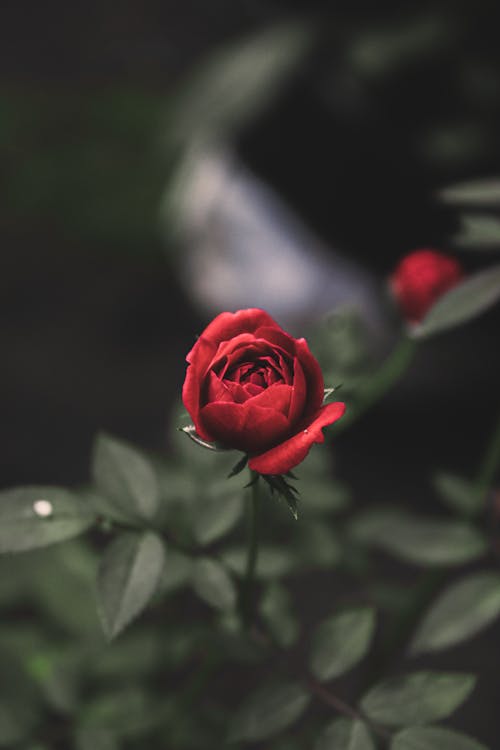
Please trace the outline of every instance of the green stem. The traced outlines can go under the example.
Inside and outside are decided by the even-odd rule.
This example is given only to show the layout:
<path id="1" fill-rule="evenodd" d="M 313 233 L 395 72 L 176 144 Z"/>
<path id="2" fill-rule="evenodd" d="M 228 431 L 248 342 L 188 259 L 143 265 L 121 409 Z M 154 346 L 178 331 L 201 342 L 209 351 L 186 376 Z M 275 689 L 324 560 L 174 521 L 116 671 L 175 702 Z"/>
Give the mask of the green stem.
<path id="1" fill-rule="evenodd" d="M 361 388 L 354 405 L 349 408 L 341 421 L 336 425 L 337 431 L 341 431 L 357 419 L 384 395 L 399 379 L 408 367 L 416 351 L 417 341 L 405 335 L 389 355 L 385 361 L 375 373 L 368 378 L 366 383 Z"/>
<path id="2" fill-rule="evenodd" d="M 475 484 L 478 497 L 483 502 L 487 493 L 490 489 L 495 478 L 500 462 L 500 418 L 499 418 L 489 442 L 485 455 L 479 469 Z"/>
<path id="3" fill-rule="evenodd" d="M 315 680 L 307 679 L 306 685 L 311 693 L 316 696 L 324 703 L 337 712 L 351 719 L 362 721 L 369 725 L 375 734 L 376 734 L 384 740 L 389 740 L 391 737 L 391 733 L 371 720 L 358 710 L 354 708 Z"/>
<path id="4" fill-rule="evenodd" d="M 259 484 L 259 476 L 255 472 L 251 471 L 251 479 L 249 505 L 249 529 L 246 570 L 244 579 L 242 585 L 240 603 L 240 611 L 243 624 L 248 628 L 252 623 L 254 612 L 254 597 L 255 575 L 258 554 L 259 532 L 260 499 Z"/>

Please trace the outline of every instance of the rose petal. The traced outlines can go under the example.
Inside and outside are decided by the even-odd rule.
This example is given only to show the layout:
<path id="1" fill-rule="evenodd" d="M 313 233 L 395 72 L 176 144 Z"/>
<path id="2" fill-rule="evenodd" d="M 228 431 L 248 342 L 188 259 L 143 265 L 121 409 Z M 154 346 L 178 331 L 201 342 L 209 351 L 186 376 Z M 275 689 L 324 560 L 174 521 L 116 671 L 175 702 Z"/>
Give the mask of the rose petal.
<path id="1" fill-rule="evenodd" d="M 217 350 L 217 345 L 213 342 L 205 338 L 203 334 L 196 340 L 194 345 L 186 357 L 186 362 L 194 364 L 199 372 L 206 372 Z"/>
<path id="2" fill-rule="evenodd" d="M 306 378 L 307 386 L 307 393 L 308 411 L 315 412 L 322 405 L 324 397 L 324 381 L 322 372 L 318 362 L 310 351 L 307 343 L 304 338 L 296 339 L 296 353 L 301 363 Z"/>
<path id="3" fill-rule="evenodd" d="M 197 433 L 206 441 L 213 442 L 214 438 L 205 428 L 200 419 L 200 403 L 201 381 L 200 377 L 196 369 L 192 364 L 187 369 L 186 375 L 182 391 L 182 399 L 185 407 L 191 417 L 196 428 Z"/>
<path id="4" fill-rule="evenodd" d="M 208 388 L 206 401 L 210 402 L 231 401 L 241 402 L 249 398 L 238 384 L 228 381 L 224 381 L 215 373 L 211 371 L 208 377 Z"/>
<path id="5" fill-rule="evenodd" d="M 294 356 L 295 352 L 295 346 L 296 340 L 276 325 L 271 327 L 265 326 L 258 328 L 255 332 L 256 338 L 265 340 L 276 346 L 278 346 L 290 355 Z"/>
<path id="6" fill-rule="evenodd" d="M 290 355 L 286 354 L 282 354 L 281 350 L 276 350 L 278 360 L 277 367 L 279 370 L 285 383 L 290 385 L 293 384 L 293 360 L 290 359 Z"/>
<path id="7" fill-rule="evenodd" d="M 272 445 L 289 431 L 289 423 L 285 416 L 273 408 L 268 408 L 252 405 L 252 399 L 242 404 L 226 402 L 211 403 L 202 408 L 200 414 L 207 431 L 213 434 L 218 442 L 229 447 L 248 452 L 253 452 L 265 445 Z"/>
<path id="8" fill-rule="evenodd" d="M 247 371 L 253 368 L 257 368 L 273 370 L 278 374 L 281 380 L 290 379 L 286 372 L 291 368 L 287 363 L 289 355 L 277 346 L 261 339 L 254 339 L 248 333 L 236 339 L 241 339 L 233 349 L 230 342 L 224 342 L 219 348 L 209 367 L 217 372 L 221 377 L 234 380 L 241 380 L 243 376 L 241 371 Z M 281 374 L 281 366 L 286 370 Z"/>
<path id="9" fill-rule="evenodd" d="M 252 383 L 246 382 L 242 387 L 247 396 L 246 400 L 249 398 L 254 397 L 260 394 L 264 389 L 262 386 L 259 386 Z"/>
<path id="10" fill-rule="evenodd" d="M 224 312 L 220 314 L 207 326 L 186 357 L 187 363 L 194 363 L 198 372 L 206 372 L 217 351 L 218 346 L 222 342 L 232 341 L 241 334 L 251 334 L 257 329 L 263 326 L 274 328 L 279 326 L 266 312 L 257 308 L 251 308 L 233 313 Z"/>
<path id="11" fill-rule="evenodd" d="M 226 374 L 225 379 L 228 381 L 232 381 L 238 383 L 240 383 L 245 380 L 245 376 L 251 371 L 254 366 L 254 363 L 247 362 L 242 364 L 234 369 L 228 374 Z"/>
<path id="12" fill-rule="evenodd" d="M 244 333 L 229 341 L 224 341 L 220 343 L 212 360 L 211 367 L 219 371 L 223 377 L 227 370 L 236 367 L 239 362 L 246 361 L 251 361 L 255 358 L 257 358 L 262 350 L 262 347 L 256 346 L 256 340 L 253 334 L 248 333 Z"/>
<path id="13" fill-rule="evenodd" d="M 316 414 L 309 425 L 304 426 L 295 435 L 260 455 L 254 456 L 249 460 L 249 468 L 262 474 L 284 474 L 300 463 L 305 457 L 314 443 L 321 443 L 325 440 L 321 430 L 337 420 L 345 413 L 345 403 L 336 402 L 323 406 Z"/>
<path id="14" fill-rule="evenodd" d="M 280 412 L 288 418 L 292 396 L 292 387 L 281 383 L 277 383 L 270 386 L 262 391 L 251 399 L 251 405 L 248 403 L 248 408 L 255 406 L 267 408 L 271 408 L 276 411 Z M 287 422 L 290 422 L 289 417 Z"/>
<path id="15" fill-rule="evenodd" d="M 274 328 L 279 326 L 271 316 L 263 310 L 256 308 L 251 308 L 240 310 L 234 313 L 224 312 L 218 315 L 207 327 L 203 333 L 203 337 L 208 340 L 218 344 L 223 341 L 228 341 L 241 334 L 246 332 L 253 333 L 259 328 L 263 326 Z"/>
<path id="16" fill-rule="evenodd" d="M 301 417 L 303 413 L 306 401 L 306 380 L 304 374 L 303 369 L 299 360 L 295 357 L 294 364 L 294 376 L 292 392 L 292 396 L 289 414 L 289 419 L 291 424 L 295 424 Z"/>
<path id="17" fill-rule="evenodd" d="M 198 422 L 198 418 L 200 406 L 200 396 L 203 379 L 210 365 L 217 347 L 212 343 L 200 337 L 188 354 L 186 358 L 189 363 L 182 391 L 182 398 L 184 405 L 194 422 L 198 432 L 205 440 L 210 440 L 209 436 L 200 432 L 201 427 Z"/>

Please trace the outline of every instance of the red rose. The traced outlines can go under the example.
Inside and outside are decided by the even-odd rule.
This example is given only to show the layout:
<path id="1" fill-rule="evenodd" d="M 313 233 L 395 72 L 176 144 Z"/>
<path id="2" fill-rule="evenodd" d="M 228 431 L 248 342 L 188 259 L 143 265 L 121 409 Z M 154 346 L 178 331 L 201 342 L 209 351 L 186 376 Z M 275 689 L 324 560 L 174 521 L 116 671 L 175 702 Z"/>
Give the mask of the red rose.
<path id="1" fill-rule="evenodd" d="M 423 249 L 412 252 L 399 263 L 390 279 L 390 285 L 397 302 L 403 313 L 410 323 L 419 323 L 431 307 L 442 295 L 460 282 L 463 277 L 463 271 L 460 264 L 453 258 L 431 249 Z"/>
<path id="2" fill-rule="evenodd" d="M 336 421 L 345 411 L 344 403 L 337 402 L 323 405 L 324 385 L 322 373 L 305 340 L 292 338 L 262 309 L 248 309 L 233 313 L 223 312 L 208 325 L 187 356 L 188 367 L 183 388 L 183 402 L 193 421 L 198 435 L 205 440 L 218 443 L 229 449 L 237 449 L 249 454 L 249 468 L 262 474 L 284 474 L 303 460 L 313 444 L 323 442 L 322 428 Z"/>

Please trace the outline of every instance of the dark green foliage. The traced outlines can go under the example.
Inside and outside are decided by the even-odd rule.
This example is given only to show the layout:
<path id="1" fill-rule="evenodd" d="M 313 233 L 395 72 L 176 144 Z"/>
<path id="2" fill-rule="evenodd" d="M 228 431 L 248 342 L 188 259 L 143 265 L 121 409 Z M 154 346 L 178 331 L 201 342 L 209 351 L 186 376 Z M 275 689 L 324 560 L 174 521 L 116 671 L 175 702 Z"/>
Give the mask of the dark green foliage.
<path id="1" fill-rule="evenodd" d="M 412 727 L 402 731 L 395 736 L 390 746 L 390 750 L 487 750 L 484 745 L 474 739 L 463 734 L 452 730 L 439 727 Z"/>
<path id="2" fill-rule="evenodd" d="M 496 265 L 469 277 L 459 285 L 442 296 L 433 306 L 415 332 L 416 337 L 425 338 L 447 329 L 463 323 L 485 311 L 500 299 L 500 266 Z"/>
<path id="3" fill-rule="evenodd" d="M 229 740 L 233 742 L 239 740 L 254 742 L 274 735 L 296 722 L 307 708 L 310 698 L 307 692 L 300 684 L 291 682 L 267 686 L 250 696 L 237 712 L 229 731 Z"/>
<path id="4" fill-rule="evenodd" d="M 336 719 L 327 726 L 314 746 L 314 750 L 375 750 L 375 744 L 366 725 L 360 720 L 352 720 L 344 718 Z"/>
<path id="5" fill-rule="evenodd" d="M 159 490 L 158 481 L 153 467 L 150 463 L 139 451 L 123 442 L 106 435 L 99 435 L 95 442 L 92 466 L 92 475 L 98 492 L 128 518 L 135 519 L 149 520 L 154 517 L 158 509 L 159 499 Z"/>
<path id="6" fill-rule="evenodd" d="M 314 632 L 310 657 L 310 664 L 312 672 L 319 680 L 326 681 L 337 677 L 353 667 L 364 657 L 369 648 L 375 625 L 374 611 L 367 608 L 352 609 L 333 616 L 321 623 Z"/>
<path id="7" fill-rule="evenodd" d="M 461 521 L 436 519 L 408 513 L 397 509 L 379 510 L 367 511 L 354 518 L 350 526 L 351 537 L 359 542 L 388 552 L 408 562 L 424 566 L 432 565 L 437 566 L 459 565 L 483 556 L 487 549 L 487 541 L 478 529 Z"/>
<path id="8" fill-rule="evenodd" d="M 361 706 L 366 715 L 375 722 L 392 726 L 419 725 L 446 718 L 458 708 L 469 696 L 475 686 L 475 679 L 472 675 L 455 673 L 417 672 L 403 677 L 393 678 L 374 687 L 362 699 Z"/>
<path id="9" fill-rule="evenodd" d="M 474 483 L 463 478 L 450 473 L 441 471 L 435 474 L 433 478 L 433 484 L 437 493 L 443 501 L 452 511 L 464 516 L 471 516 L 480 512 L 483 506 L 481 494 L 477 490 Z"/>
<path id="10" fill-rule="evenodd" d="M 429 652 L 451 647 L 475 635 L 494 621 L 500 614 L 500 573 L 490 572 L 473 573 L 449 586 L 433 603 L 420 624 L 411 645 L 412 653 Z"/>
<path id="11" fill-rule="evenodd" d="M 95 448 L 93 469 L 96 485 L 78 493 L 52 488 L 28 488 L 4 492 L 2 511 L 11 532 L 4 543 L 20 549 L 51 544 L 87 530 L 95 521 L 109 538 L 103 553 L 96 554 L 93 546 L 80 541 L 21 556 L 16 577 L 21 589 L 12 588 L 6 578 L 0 589 L 0 602 L 9 608 L 20 598 L 31 596 L 48 624 L 40 631 L 0 628 L 0 642 L 7 648 L 6 679 L 17 686 L 0 700 L 1 747 L 50 728 L 52 712 L 68 723 L 61 737 L 71 738 L 75 749 L 137 747 L 167 739 L 178 750 L 215 750 L 228 732 L 229 746 L 283 736 L 275 747 L 296 750 L 374 750 L 376 736 L 398 750 L 454 739 L 456 733 L 438 728 L 396 731 L 380 728 L 428 724 L 447 717 L 468 698 L 475 680 L 471 675 L 425 671 L 375 684 L 361 699 L 360 710 L 322 685 L 357 667 L 362 672 L 373 645 L 376 612 L 358 595 L 358 601 L 329 615 L 326 607 L 313 626 L 296 597 L 302 575 L 323 571 L 366 570 L 365 547 L 378 547 L 419 565 L 454 565 L 482 554 L 485 542 L 475 527 L 461 521 L 424 519 L 397 511 L 378 509 L 352 516 L 346 525 L 335 517 L 350 512 L 349 489 L 331 477 L 326 454 L 315 449 L 293 476 L 304 503 L 300 521 L 295 524 L 270 492 L 263 505 L 266 521 L 256 567 L 255 618 L 248 631 L 242 630 L 238 596 L 247 565 L 243 516 L 244 480 L 239 475 L 224 479 L 235 456 L 204 451 L 184 438 L 174 462 L 150 458 L 115 438 L 100 437 Z M 451 646 L 481 630 L 499 615 L 498 576 L 494 572 L 472 574 L 454 583 L 436 599 L 422 620 L 412 642 L 414 651 L 430 651 Z M 318 698 L 330 710 L 346 705 L 351 718 L 334 719 L 323 730 L 306 708 Z M 413 594 L 408 592 L 387 610 L 394 618 L 409 610 Z M 33 503 L 50 497 L 52 519 L 34 514 Z M 303 636 L 308 645 L 310 678 L 303 657 L 294 653 Z M 101 625 L 110 645 L 104 644 L 95 614 L 94 579 Z M 241 701 L 227 691 L 234 670 Z M 245 698 L 247 673 L 258 687 Z M 45 525 L 60 520 L 63 525 L 48 536 Z M 258 681 L 269 663 L 275 679 Z M 475 741 L 456 735 L 467 750 Z M 287 729 L 298 724 L 300 731 L 287 739 Z M 275 542 L 285 532 L 289 538 L 286 544 Z M 58 644 L 58 632 L 65 632 L 64 645 Z M 38 555 L 34 569 L 30 555 Z"/>
<path id="12" fill-rule="evenodd" d="M 101 561 L 97 580 L 98 594 L 98 606 L 104 630 L 109 639 L 114 638 L 147 604 L 157 589 L 165 563 L 165 555 L 163 543 L 160 537 L 151 531 L 140 534 L 128 533 L 120 534 L 106 550 Z"/>
<path id="13" fill-rule="evenodd" d="M 80 500 L 76 494 L 62 488 L 33 486 L 16 488 L 0 492 L 0 552 L 19 552 L 45 546 L 74 537 L 86 531 L 96 520 L 92 507 Z"/>
<path id="14" fill-rule="evenodd" d="M 201 599 L 213 607 L 223 610 L 232 610 L 236 602 L 236 591 L 230 576 L 226 570 L 218 561 L 208 558 L 200 558 L 193 563 L 192 574 L 192 585 L 194 590 Z"/>

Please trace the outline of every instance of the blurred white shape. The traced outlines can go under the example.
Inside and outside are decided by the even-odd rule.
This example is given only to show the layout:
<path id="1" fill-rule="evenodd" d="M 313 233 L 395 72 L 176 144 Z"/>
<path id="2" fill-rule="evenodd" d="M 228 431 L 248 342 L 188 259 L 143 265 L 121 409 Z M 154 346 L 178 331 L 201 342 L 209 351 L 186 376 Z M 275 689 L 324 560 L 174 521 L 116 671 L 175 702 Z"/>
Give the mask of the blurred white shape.
<path id="1" fill-rule="evenodd" d="M 52 515 L 53 511 L 52 503 L 44 499 L 39 499 L 33 503 L 33 509 L 36 515 L 43 518 L 46 518 Z"/>
<path id="2" fill-rule="evenodd" d="M 183 249 L 180 264 L 187 288 L 197 304 L 210 314 L 247 307 L 262 307 L 291 329 L 344 305 L 358 308 L 374 328 L 381 326 L 380 289 L 373 276 L 359 266 L 331 250 L 307 228 L 274 192 L 240 163 L 228 149 L 200 144 L 191 148 L 174 182 L 167 193 L 164 205 L 169 223 L 174 226 Z"/>

